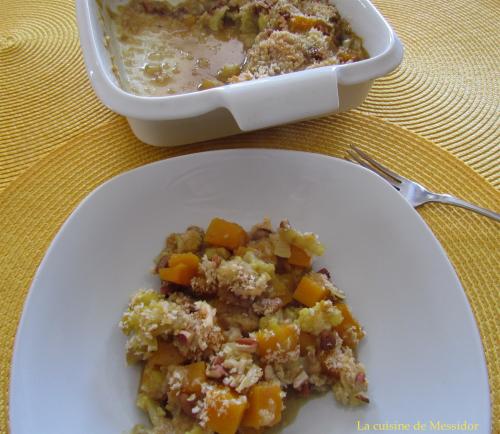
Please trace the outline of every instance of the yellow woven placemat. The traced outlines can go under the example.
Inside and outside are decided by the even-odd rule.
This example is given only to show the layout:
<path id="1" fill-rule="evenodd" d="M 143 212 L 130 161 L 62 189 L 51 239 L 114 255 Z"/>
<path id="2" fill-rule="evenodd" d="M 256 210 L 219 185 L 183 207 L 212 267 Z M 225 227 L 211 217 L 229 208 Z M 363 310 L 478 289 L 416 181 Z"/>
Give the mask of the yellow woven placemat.
<path id="1" fill-rule="evenodd" d="M 499 186 L 499 122 L 498 61 L 500 54 L 498 20 L 500 4 L 497 0 L 439 2 L 428 0 L 407 3 L 396 0 L 375 0 L 376 4 L 393 25 L 405 44 L 405 61 L 393 74 L 376 82 L 365 104 L 357 112 L 324 119 L 175 150 L 161 150 L 142 145 L 132 137 L 124 121 L 103 107 L 95 97 L 87 80 L 78 45 L 73 0 L 2 0 L 0 10 L 0 193 L 0 269 L 3 273 L 0 282 L 0 433 L 7 432 L 9 371 L 13 341 L 23 303 L 33 275 L 51 240 L 64 220 L 85 195 L 111 176 L 154 160 L 207 149 L 241 146 L 264 146 L 305 150 L 340 156 L 347 142 L 362 145 L 391 166 L 437 190 L 448 191 L 496 210 L 500 210 L 500 196 L 493 186 Z M 468 212 L 438 205 L 429 205 L 420 211 L 444 246 L 458 273 L 478 321 L 487 359 L 493 403 L 494 432 L 500 432 L 498 392 L 500 381 L 498 353 L 500 264 L 500 236 L 498 225 Z M 465 165 L 443 149 L 460 158 Z"/>
<path id="2" fill-rule="evenodd" d="M 0 196 L 0 251 L 4 252 L 0 260 L 1 278 L 0 329 L 0 432 L 7 431 L 8 389 L 11 350 L 19 317 L 33 275 L 50 242 L 63 222 L 79 202 L 96 187 L 113 176 L 133 168 L 159 159 L 206 150 L 205 146 L 196 145 L 174 149 L 158 149 L 141 144 L 131 134 L 124 120 L 116 119 L 106 124 L 75 138 L 46 157 L 11 184 Z M 485 180 L 449 153 L 430 142 L 402 128 L 362 114 L 347 114 L 212 142 L 210 148 L 255 147 L 270 147 L 318 152 L 336 156 L 343 156 L 348 143 L 360 145 L 401 173 L 425 182 L 430 188 L 451 192 L 491 208 L 500 209 L 500 194 Z M 500 372 L 498 363 L 499 309 L 498 289 L 500 284 L 500 226 L 492 221 L 461 209 L 432 204 L 422 208 L 421 213 L 445 248 L 461 280 L 478 322 L 485 349 L 494 406 L 494 418 L 499 417 L 498 394 L 500 387 Z"/>
<path id="3" fill-rule="evenodd" d="M 421 0 L 412 2 L 397 0 L 375 0 L 376 4 L 392 24 L 406 46 L 405 58 L 401 67 L 387 77 L 377 81 L 367 101 L 360 109 L 363 113 L 376 115 L 413 131 L 449 150 L 471 166 L 496 186 L 500 186 L 498 163 L 500 158 L 499 135 L 499 84 L 500 33 L 498 23 L 500 4 L 499 0 L 484 0 L 477 2 L 466 0 L 443 1 Z M 80 53 L 74 13 L 74 0 L 2 0 L 0 16 L 0 191 L 42 156 L 71 138 L 110 120 L 114 116 L 100 104 L 93 94 L 87 79 Z"/>
<path id="4" fill-rule="evenodd" d="M 465 0 L 440 1 L 432 0 L 405 1 L 397 0 L 373 0 L 378 8 L 392 23 L 405 46 L 405 59 L 400 68 L 389 76 L 379 80 L 361 110 L 365 113 L 380 116 L 389 121 L 405 127 L 447 149 L 467 163 L 498 187 L 500 183 L 499 172 L 500 148 L 499 86 L 500 72 L 499 64 L 500 54 L 500 0 L 469 1 Z"/>

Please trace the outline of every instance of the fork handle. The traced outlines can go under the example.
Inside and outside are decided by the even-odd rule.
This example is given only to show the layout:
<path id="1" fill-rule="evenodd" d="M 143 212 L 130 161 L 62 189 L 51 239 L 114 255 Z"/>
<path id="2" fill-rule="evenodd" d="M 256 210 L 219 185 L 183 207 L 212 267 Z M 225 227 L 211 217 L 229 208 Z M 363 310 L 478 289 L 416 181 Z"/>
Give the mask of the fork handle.
<path id="1" fill-rule="evenodd" d="M 463 200 L 451 195 L 445 194 L 433 194 L 431 200 L 431 201 L 436 202 L 448 204 L 464 208 L 486 216 L 500 222 L 500 214 L 484 208 L 478 206 Z"/>

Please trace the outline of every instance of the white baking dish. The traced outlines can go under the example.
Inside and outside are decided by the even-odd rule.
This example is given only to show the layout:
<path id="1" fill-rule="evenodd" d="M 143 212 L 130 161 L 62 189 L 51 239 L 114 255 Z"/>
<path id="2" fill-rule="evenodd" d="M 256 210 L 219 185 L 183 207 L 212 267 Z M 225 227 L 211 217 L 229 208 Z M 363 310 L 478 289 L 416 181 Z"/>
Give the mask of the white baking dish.
<path id="1" fill-rule="evenodd" d="M 348 110 L 361 104 L 369 91 L 373 80 L 392 71 L 402 60 L 403 46 L 390 26 L 369 0 L 333 0 L 340 13 L 351 25 L 353 29 L 362 39 L 370 58 L 356 63 L 324 67 L 214 88 L 198 92 L 161 97 L 138 96 L 122 90 L 112 69 L 111 55 L 104 37 L 110 30 L 105 25 L 99 4 L 103 3 L 113 9 L 124 1 L 116 0 L 76 0 L 77 18 L 82 49 L 89 77 L 96 94 L 107 107 L 120 114 L 126 116 L 134 134 L 145 143 L 161 146 L 172 146 L 190 143 L 278 125 Z"/>

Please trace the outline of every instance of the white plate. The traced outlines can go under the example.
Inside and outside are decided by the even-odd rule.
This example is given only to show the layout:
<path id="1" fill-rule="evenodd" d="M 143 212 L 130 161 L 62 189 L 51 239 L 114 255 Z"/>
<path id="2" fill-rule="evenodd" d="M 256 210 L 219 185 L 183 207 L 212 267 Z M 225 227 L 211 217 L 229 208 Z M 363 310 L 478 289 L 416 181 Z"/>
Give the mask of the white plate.
<path id="1" fill-rule="evenodd" d="M 371 433 L 377 429 L 376 423 L 400 423 L 428 425 L 421 432 L 433 432 L 433 424 L 477 424 L 476 434 L 490 432 L 489 390 L 483 350 L 474 319 L 460 283 L 443 250 L 418 214 L 384 181 L 360 167 L 330 157 L 303 153 L 266 150 L 234 150 L 197 154 L 162 161 L 128 172 L 104 184 L 88 197 L 68 219 L 53 242 L 34 279 L 18 331 L 14 354 L 10 398 L 10 418 L 12 434 L 105 434 L 125 432 L 142 419 L 134 404 L 139 372 L 125 364 L 124 337 L 116 326 L 131 294 L 139 287 L 159 286 L 148 273 L 153 257 L 161 250 L 165 235 L 194 223 L 205 227 L 214 215 L 250 225 L 269 215 L 275 223 L 286 217 L 299 229 L 317 232 L 328 250 L 318 265 L 329 267 L 369 335 L 360 347 L 360 358 L 368 369 L 371 403 L 358 409 L 345 409 L 335 403 L 331 395 L 308 402 L 285 433 L 355 433 L 370 423 Z"/>

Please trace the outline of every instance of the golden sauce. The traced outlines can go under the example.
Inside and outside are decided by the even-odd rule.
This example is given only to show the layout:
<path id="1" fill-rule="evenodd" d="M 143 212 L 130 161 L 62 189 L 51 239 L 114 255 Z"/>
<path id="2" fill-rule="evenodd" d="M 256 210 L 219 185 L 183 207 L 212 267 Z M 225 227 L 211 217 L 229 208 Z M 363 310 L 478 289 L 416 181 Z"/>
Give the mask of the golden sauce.
<path id="1" fill-rule="evenodd" d="M 204 80 L 212 81 L 222 67 L 229 64 L 234 65 L 240 65 L 243 61 L 245 56 L 243 43 L 237 39 L 223 36 L 219 37 L 198 30 L 194 33 L 190 27 L 180 27 L 171 21 L 159 16 L 148 25 L 130 36 L 123 32 L 119 32 L 118 44 L 119 56 L 123 64 L 122 72 L 120 76 L 123 88 L 137 94 L 152 96 L 160 96 L 190 92 L 196 90 Z"/>
<path id="2" fill-rule="evenodd" d="M 282 432 L 286 427 L 292 425 L 299 413 L 301 408 L 307 403 L 315 399 L 319 399 L 323 397 L 327 392 L 318 393 L 316 392 L 309 396 L 302 396 L 292 390 L 288 392 L 285 400 L 286 410 L 282 415 L 282 419 L 279 424 L 271 428 L 267 428 L 266 433 L 271 434 L 278 434 Z"/>

